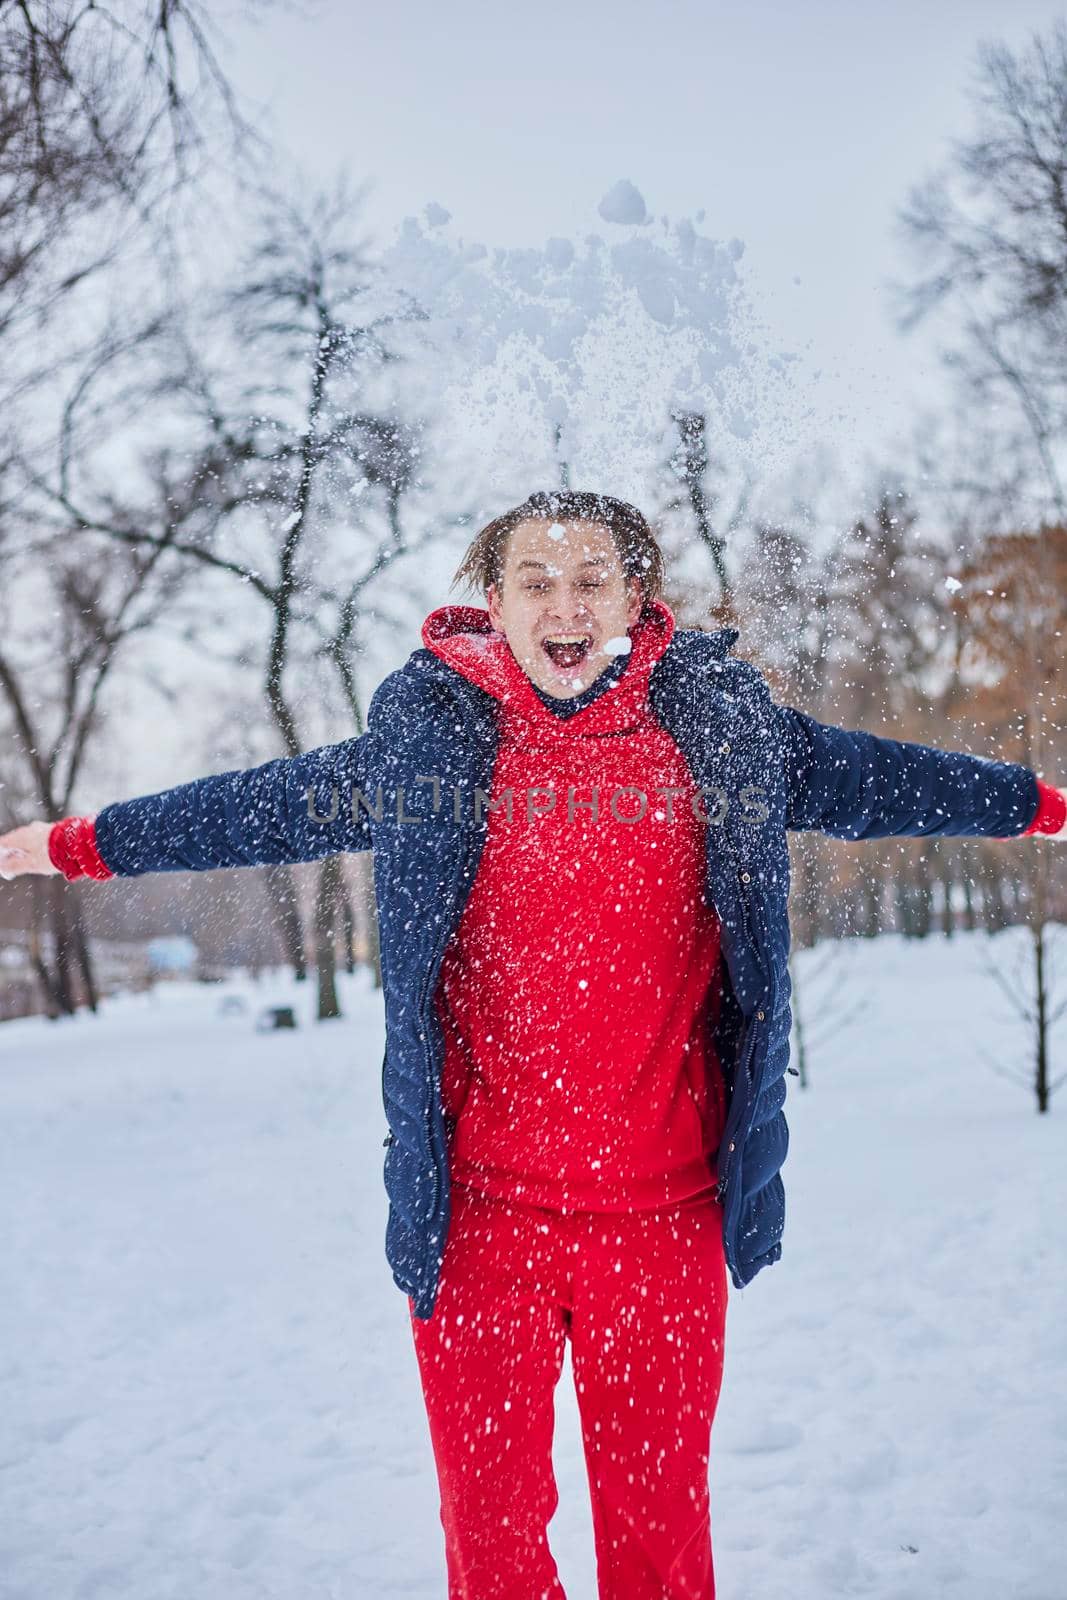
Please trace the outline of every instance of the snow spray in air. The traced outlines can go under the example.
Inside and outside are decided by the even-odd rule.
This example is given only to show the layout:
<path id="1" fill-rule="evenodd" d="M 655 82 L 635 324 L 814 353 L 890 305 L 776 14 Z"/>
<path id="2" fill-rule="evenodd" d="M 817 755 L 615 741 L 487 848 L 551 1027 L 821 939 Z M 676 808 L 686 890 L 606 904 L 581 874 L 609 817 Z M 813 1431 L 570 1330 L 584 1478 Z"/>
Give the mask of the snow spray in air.
<path id="1" fill-rule="evenodd" d="M 622 180 L 600 200 L 596 229 L 575 240 L 557 236 L 536 247 L 495 248 L 455 236 L 449 212 L 436 203 L 403 222 L 382 260 L 386 280 L 416 308 L 414 363 L 423 369 L 426 394 L 439 412 L 433 427 L 441 449 L 478 459 L 482 483 L 543 475 L 561 458 L 574 463 L 582 483 L 611 483 L 613 493 L 637 497 L 663 459 L 673 413 L 693 410 L 708 416 L 710 431 L 739 452 L 765 448 L 782 412 L 795 357 L 768 354 L 739 269 L 744 247 L 738 239 L 720 241 L 703 232 L 704 212 L 678 220 L 652 216 L 635 186 Z"/>

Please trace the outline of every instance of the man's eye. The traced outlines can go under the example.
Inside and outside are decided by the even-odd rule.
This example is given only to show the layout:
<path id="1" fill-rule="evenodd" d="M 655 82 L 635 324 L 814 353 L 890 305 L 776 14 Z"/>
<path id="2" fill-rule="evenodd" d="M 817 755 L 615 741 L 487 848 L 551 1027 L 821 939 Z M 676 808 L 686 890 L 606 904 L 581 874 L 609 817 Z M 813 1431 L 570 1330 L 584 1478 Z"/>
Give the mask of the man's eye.
<path id="1" fill-rule="evenodd" d="M 534 582 L 532 583 L 527 583 L 523 588 L 528 592 L 535 592 L 543 589 L 547 587 L 547 584 Z"/>

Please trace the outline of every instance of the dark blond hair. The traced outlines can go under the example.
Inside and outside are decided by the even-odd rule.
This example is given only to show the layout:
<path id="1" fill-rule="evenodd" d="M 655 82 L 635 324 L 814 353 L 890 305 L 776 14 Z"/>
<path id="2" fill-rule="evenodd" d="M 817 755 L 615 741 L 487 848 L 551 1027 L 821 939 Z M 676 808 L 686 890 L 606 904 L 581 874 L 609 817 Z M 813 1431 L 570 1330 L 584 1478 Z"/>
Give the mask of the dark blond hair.
<path id="1" fill-rule="evenodd" d="M 491 585 L 500 586 L 509 538 L 515 527 L 528 520 L 542 518 L 554 521 L 579 521 L 602 526 L 610 533 L 627 579 L 638 579 L 645 607 L 662 592 L 664 556 L 645 517 L 636 507 L 613 497 L 584 491 L 559 490 L 533 493 L 525 501 L 485 525 L 471 543 L 453 579 L 453 588 L 464 579 L 485 593 Z"/>

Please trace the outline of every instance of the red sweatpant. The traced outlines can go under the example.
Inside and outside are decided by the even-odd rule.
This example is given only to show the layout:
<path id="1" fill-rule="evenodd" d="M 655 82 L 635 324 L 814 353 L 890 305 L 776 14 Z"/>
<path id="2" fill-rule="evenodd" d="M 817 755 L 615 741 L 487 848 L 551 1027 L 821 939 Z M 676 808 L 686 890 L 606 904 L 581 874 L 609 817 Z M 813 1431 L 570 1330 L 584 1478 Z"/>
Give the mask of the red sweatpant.
<path id="1" fill-rule="evenodd" d="M 547 1526 L 559 1502 L 551 1458 L 555 1390 L 562 1368 L 565 1340 L 569 1335 L 592 1505 L 600 1600 L 714 1600 L 708 1481 L 710 1434 L 721 1383 L 727 1295 L 720 1204 L 711 1194 L 659 1211 L 566 1214 L 485 1196 L 457 1183 L 434 1315 L 422 1321 L 409 1309 L 439 1483 L 450 1600 L 561 1600 L 564 1594 L 547 1541 Z"/>

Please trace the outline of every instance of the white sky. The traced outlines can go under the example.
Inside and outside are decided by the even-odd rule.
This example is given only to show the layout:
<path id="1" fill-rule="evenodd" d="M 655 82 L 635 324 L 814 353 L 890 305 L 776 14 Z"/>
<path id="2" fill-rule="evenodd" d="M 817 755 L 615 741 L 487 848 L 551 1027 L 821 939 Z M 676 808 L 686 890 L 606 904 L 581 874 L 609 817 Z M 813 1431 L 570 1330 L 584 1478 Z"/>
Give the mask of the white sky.
<path id="1" fill-rule="evenodd" d="M 874 4 L 821 0 L 804 7 L 760 0 L 735 5 L 679 0 L 596 0 L 583 6 L 544 0 L 524 13 L 482 0 L 456 0 L 447 8 L 417 0 L 391 11 L 304 0 L 250 25 L 231 16 L 229 67 L 242 91 L 269 111 L 277 135 L 312 182 L 328 182 L 340 165 L 375 184 L 362 214 L 384 242 L 400 219 L 434 200 L 452 212 L 457 231 L 491 245 L 533 244 L 599 227 L 596 203 L 616 180 L 627 177 L 640 188 L 652 213 L 677 217 L 706 207 L 708 232 L 744 240 L 746 271 L 776 348 L 800 352 L 823 375 L 813 395 L 820 430 L 850 467 L 907 426 L 911 400 L 932 402 L 942 389 L 932 330 L 902 338 L 892 325 L 888 284 L 910 266 L 894 226 L 909 187 L 942 162 L 971 119 L 965 97 L 979 39 L 1000 37 L 1018 48 L 1065 9 L 1039 0 Z"/>

